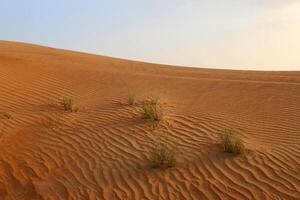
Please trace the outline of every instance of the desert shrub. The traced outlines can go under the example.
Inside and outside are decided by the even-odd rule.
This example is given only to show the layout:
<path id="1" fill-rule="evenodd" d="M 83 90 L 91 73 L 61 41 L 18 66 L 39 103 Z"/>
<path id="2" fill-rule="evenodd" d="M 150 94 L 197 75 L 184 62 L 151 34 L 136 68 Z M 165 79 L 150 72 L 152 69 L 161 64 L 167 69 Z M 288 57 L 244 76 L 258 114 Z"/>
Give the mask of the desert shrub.
<path id="1" fill-rule="evenodd" d="M 70 98 L 63 98 L 62 103 L 65 111 L 76 111 L 76 108 L 74 107 L 74 103 L 72 99 Z"/>
<path id="2" fill-rule="evenodd" d="M 244 144 L 243 140 L 233 135 L 230 130 L 226 129 L 225 129 L 222 135 L 222 144 L 225 152 L 230 153 L 237 155 L 241 153 L 244 149 Z"/>
<path id="3" fill-rule="evenodd" d="M 245 148 L 243 140 L 239 138 L 236 138 L 235 142 L 234 143 L 234 154 L 238 155 L 238 154 L 242 153 L 242 150 L 243 152 Z"/>
<path id="4" fill-rule="evenodd" d="M 133 93 L 129 93 L 128 96 L 128 103 L 129 105 L 133 105 L 135 101 L 135 95 Z"/>
<path id="5" fill-rule="evenodd" d="M 166 168 L 170 168 L 175 166 L 177 153 L 176 154 L 176 149 L 170 146 L 171 145 L 162 144 L 158 144 L 154 148 L 153 147 L 149 153 L 149 161 L 152 167 L 155 168 L 161 168 L 159 167 Z"/>
<path id="6" fill-rule="evenodd" d="M 162 118 L 162 109 L 160 104 L 158 98 L 156 98 L 150 97 L 142 103 L 142 108 L 143 114 L 146 119 L 149 119 L 155 121 L 160 121 Z"/>

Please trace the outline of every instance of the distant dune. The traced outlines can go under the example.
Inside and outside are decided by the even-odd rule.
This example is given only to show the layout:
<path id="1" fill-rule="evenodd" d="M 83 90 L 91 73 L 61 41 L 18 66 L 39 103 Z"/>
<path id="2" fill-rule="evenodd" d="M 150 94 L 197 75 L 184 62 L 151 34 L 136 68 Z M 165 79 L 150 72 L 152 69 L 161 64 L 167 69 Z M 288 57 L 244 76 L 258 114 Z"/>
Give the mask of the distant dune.
<path id="1" fill-rule="evenodd" d="M 119 199 L 156 200 L 209 199 L 216 200 L 271 199 L 300 200 L 300 72 L 269 72 L 218 70 L 178 67 L 138 62 L 13 42 L 0 41 L 0 200 L 67 199 L 106 199 L 110 200 Z M 164 169 L 152 169 L 148 161 L 149 150 L 161 135 L 170 139 L 178 149 L 178 158 L 174 168 Z M 149 95 L 159 97 L 164 109 L 164 119 L 156 129 L 142 117 L 139 105 Z M 226 128 L 231 130 L 245 141 L 246 151 L 237 157 L 223 152 L 220 142 L 221 132 Z M 79 112 L 65 112 L 60 102 L 65 97 L 73 98 Z M 135 93 L 136 104 L 130 107 L 127 103 L 128 92 Z"/>

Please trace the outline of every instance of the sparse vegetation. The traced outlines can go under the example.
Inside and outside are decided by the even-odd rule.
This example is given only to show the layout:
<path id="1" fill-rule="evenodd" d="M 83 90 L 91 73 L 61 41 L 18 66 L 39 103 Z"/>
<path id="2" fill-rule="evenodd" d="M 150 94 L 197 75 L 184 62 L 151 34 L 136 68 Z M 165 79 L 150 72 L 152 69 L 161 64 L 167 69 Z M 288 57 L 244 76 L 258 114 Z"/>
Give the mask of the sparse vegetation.
<path id="1" fill-rule="evenodd" d="M 150 151 L 149 156 L 149 161 L 152 167 L 155 168 L 170 168 L 175 166 L 177 153 L 175 148 L 169 145 L 165 144 L 158 144 Z"/>
<path id="2" fill-rule="evenodd" d="M 72 111 L 73 105 L 73 100 L 70 98 L 63 98 L 62 104 L 63 104 L 65 111 Z"/>
<path id="3" fill-rule="evenodd" d="M 10 114 L 6 112 L 0 112 L 0 114 L 4 116 L 5 118 L 10 119 L 12 117 L 11 114 Z"/>
<path id="4" fill-rule="evenodd" d="M 155 121 L 159 121 L 161 120 L 163 115 L 161 106 L 159 102 L 158 98 L 150 97 L 142 103 L 142 107 L 143 113 L 145 118 L 148 119 Z"/>
<path id="5" fill-rule="evenodd" d="M 62 103 L 65 111 L 69 111 L 74 112 L 72 111 L 76 112 L 79 110 L 77 109 L 79 108 L 75 107 L 73 100 L 70 98 L 63 98 Z"/>
<path id="6" fill-rule="evenodd" d="M 135 95 L 133 93 L 129 93 L 128 96 L 128 103 L 129 105 L 133 105 L 135 101 Z"/>
<path id="7" fill-rule="evenodd" d="M 223 147 L 225 152 L 235 154 L 233 155 L 237 155 L 241 153 L 244 149 L 244 145 L 243 141 L 239 138 L 233 135 L 231 131 L 227 129 L 225 129 L 222 136 L 222 141 Z"/>

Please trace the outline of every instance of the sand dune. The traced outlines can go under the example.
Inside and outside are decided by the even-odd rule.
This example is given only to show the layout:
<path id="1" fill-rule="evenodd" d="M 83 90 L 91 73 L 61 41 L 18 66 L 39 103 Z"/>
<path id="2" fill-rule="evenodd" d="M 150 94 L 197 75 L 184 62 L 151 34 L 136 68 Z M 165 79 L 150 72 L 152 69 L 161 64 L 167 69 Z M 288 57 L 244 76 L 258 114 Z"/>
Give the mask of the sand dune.
<path id="1" fill-rule="evenodd" d="M 176 67 L 129 61 L 20 43 L 0 41 L 0 128 L 1 132 L 0 145 L 0 199 L 110 199 L 147 199 L 151 200 L 173 199 L 235 199 L 239 200 L 246 199 L 300 199 L 300 72 L 263 72 L 216 70 Z M 151 168 L 147 159 L 149 148 L 154 144 L 158 134 L 169 136 L 179 149 L 178 160 L 174 168 L 164 170 Z M 139 106 L 127 106 L 128 91 L 134 91 L 138 102 L 150 95 L 159 96 L 164 106 L 165 118 L 157 130 L 153 131 L 149 122 L 142 118 Z M 241 155 L 234 157 L 223 152 L 220 142 L 220 132 L 225 128 L 231 128 L 245 140 L 246 151 Z M 65 112 L 58 102 L 64 97 L 72 97 L 79 108 L 79 112 Z"/>

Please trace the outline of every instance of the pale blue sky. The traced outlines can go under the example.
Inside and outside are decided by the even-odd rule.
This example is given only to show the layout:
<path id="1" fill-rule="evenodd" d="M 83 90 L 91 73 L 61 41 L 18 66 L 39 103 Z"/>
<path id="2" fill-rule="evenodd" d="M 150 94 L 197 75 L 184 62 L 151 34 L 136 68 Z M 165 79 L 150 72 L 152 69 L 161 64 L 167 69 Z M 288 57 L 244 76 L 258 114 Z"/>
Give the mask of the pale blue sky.
<path id="1" fill-rule="evenodd" d="M 0 39 L 26 42 L 67 49 L 89 52 L 98 54 L 144 61 L 178 65 L 220 68 L 266 70 L 300 70 L 300 0 L 127 0 L 37 0 L 0 0 Z"/>

